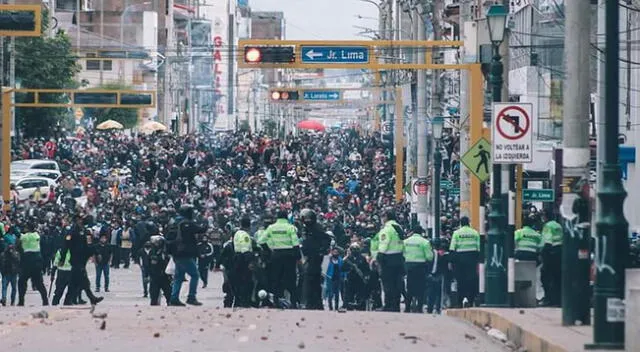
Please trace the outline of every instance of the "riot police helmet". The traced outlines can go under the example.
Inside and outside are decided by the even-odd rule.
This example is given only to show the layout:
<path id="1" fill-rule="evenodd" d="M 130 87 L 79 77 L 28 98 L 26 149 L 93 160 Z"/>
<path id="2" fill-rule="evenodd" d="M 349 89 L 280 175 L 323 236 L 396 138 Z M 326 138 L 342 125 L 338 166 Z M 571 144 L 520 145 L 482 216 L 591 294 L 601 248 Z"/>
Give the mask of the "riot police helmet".
<path id="1" fill-rule="evenodd" d="M 302 221 L 305 225 L 310 225 L 316 223 L 317 219 L 317 217 L 316 213 L 312 209 L 306 208 L 301 211 L 300 216 L 300 217 Z"/>

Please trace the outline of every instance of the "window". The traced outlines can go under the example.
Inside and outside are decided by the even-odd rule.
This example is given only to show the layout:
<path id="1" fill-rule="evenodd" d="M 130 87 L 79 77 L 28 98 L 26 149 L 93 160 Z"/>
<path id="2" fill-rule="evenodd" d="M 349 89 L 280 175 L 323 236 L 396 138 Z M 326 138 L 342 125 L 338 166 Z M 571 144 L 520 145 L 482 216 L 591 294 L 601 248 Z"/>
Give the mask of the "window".
<path id="1" fill-rule="evenodd" d="M 100 69 L 100 61 L 104 62 L 103 63 L 103 71 L 110 71 L 113 69 L 112 66 L 112 60 L 86 60 L 86 70 L 91 71 L 99 71 Z"/>
<path id="2" fill-rule="evenodd" d="M 35 181 L 35 187 L 40 187 L 41 189 L 44 188 L 48 188 L 49 183 L 47 181 L 43 180 L 39 180 Z"/>
<path id="3" fill-rule="evenodd" d="M 56 167 L 54 163 L 44 163 L 40 164 L 36 164 L 31 168 L 35 169 L 52 170 L 56 170 Z"/>

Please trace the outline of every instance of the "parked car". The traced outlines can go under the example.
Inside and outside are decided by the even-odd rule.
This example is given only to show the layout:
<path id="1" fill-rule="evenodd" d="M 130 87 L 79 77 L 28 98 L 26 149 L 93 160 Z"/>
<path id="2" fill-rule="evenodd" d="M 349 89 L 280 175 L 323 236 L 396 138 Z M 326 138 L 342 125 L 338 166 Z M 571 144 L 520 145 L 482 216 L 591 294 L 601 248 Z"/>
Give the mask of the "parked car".
<path id="1" fill-rule="evenodd" d="M 27 159 L 23 160 L 19 160 L 11 162 L 11 171 L 20 170 L 30 169 L 49 170 L 55 170 L 60 171 L 60 167 L 56 161 L 47 159 Z"/>
<path id="2" fill-rule="evenodd" d="M 9 179 L 11 184 L 15 185 L 15 189 L 18 194 L 18 200 L 22 202 L 30 199 L 39 187 L 41 193 L 42 199 L 46 201 L 48 197 L 50 186 L 56 187 L 57 185 L 55 181 L 51 179 L 43 177 L 29 177 L 15 178 L 13 177 Z"/>
<path id="3" fill-rule="evenodd" d="M 37 177 L 42 177 L 51 179 L 57 181 L 63 176 L 59 170 L 34 169 L 17 169 L 15 170 L 11 170 L 10 175 L 11 178 Z"/>

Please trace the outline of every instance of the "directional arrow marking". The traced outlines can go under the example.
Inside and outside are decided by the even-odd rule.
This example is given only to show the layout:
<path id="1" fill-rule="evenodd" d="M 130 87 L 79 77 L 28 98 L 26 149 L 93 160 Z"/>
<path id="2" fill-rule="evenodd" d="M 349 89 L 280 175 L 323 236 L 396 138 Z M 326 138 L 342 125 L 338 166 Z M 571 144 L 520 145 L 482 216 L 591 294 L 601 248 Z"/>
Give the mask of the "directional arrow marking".
<path id="1" fill-rule="evenodd" d="M 311 49 L 305 54 L 309 59 L 314 60 L 316 58 L 322 57 L 324 55 L 321 53 L 317 53 L 312 50 L 314 49 Z"/>

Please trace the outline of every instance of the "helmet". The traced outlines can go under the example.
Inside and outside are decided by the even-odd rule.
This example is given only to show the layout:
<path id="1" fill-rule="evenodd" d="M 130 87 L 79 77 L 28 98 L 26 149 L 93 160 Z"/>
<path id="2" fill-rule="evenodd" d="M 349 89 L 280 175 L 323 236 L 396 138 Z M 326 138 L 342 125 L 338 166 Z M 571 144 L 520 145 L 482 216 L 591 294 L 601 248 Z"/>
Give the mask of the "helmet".
<path id="1" fill-rule="evenodd" d="M 194 209 L 192 205 L 189 204 L 185 204 L 181 206 L 179 210 L 179 215 L 184 217 L 188 219 L 192 219 L 194 214 Z"/>
<path id="2" fill-rule="evenodd" d="M 161 247 L 164 243 L 165 239 L 163 236 L 159 235 L 155 235 L 150 237 L 150 241 L 153 246 L 157 247 Z"/>
<path id="3" fill-rule="evenodd" d="M 301 211 L 300 216 L 303 223 L 308 225 L 316 223 L 317 219 L 317 217 L 316 213 L 312 209 L 306 208 Z"/>

